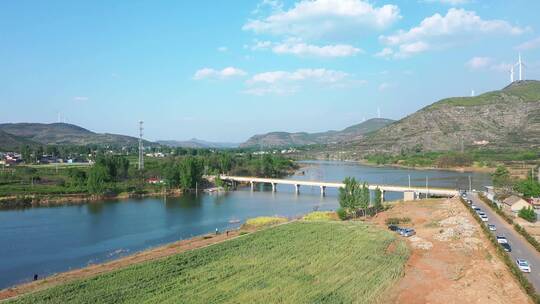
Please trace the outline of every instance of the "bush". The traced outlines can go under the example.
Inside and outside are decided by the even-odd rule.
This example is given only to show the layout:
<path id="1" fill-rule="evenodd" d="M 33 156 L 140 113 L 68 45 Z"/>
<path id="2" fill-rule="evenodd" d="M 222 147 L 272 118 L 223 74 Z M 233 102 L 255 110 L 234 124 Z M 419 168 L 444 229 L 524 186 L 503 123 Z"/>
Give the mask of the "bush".
<path id="1" fill-rule="evenodd" d="M 397 218 L 390 217 L 392 218 L 387 218 L 385 222 L 387 226 L 388 225 L 396 225 L 404 223 L 408 223 L 412 220 L 408 217 Z"/>
<path id="2" fill-rule="evenodd" d="M 339 219 L 343 220 L 347 220 L 348 216 L 346 210 L 343 208 L 339 208 L 336 210 L 337 216 L 338 214 Z"/>
<path id="3" fill-rule="evenodd" d="M 266 217 L 262 216 L 264 217 L 259 217 L 248 219 L 244 225 L 245 228 L 259 228 L 278 224 L 287 222 L 288 220 L 287 218 L 281 217 Z"/>
<path id="4" fill-rule="evenodd" d="M 536 222 L 537 217 L 535 212 L 533 208 L 531 207 L 529 207 L 527 208 L 524 207 L 519 211 L 518 216 L 528 221 L 533 223 Z"/>
<path id="5" fill-rule="evenodd" d="M 334 220 L 336 215 L 336 213 L 328 211 L 317 211 L 309 213 L 302 218 L 303 220 L 312 221 L 325 221 Z"/>

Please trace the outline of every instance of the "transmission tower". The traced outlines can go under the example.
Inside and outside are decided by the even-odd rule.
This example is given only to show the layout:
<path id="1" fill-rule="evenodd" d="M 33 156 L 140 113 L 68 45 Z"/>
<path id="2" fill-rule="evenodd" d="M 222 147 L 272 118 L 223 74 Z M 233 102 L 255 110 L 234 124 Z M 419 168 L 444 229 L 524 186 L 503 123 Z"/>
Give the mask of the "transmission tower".
<path id="1" fill-rule="evenodd" d="M 143 137 L 143 121 L 139 121 L 139 161 L 138 168 L 139 170 L 143 170 L 144 168 L 144 156 Z"/>

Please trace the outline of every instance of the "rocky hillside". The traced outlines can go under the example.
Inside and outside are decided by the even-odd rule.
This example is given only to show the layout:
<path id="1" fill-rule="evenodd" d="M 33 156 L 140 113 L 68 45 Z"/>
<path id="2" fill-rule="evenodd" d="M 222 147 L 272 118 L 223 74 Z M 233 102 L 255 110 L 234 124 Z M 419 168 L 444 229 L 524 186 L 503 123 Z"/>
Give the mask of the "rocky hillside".
<path id="1" fill-rule="evenodd" d="M 540 148 L 540 81 L 518 81 L 501 90 L 490 92 L 474 97 L 464 97 L 444 99 L 424 108 L 369 135 L 355 144 L 358 151 L 365 152 L 383 151 L 396 153 L 405 150 L 422 150 L 426 151 L 459 150 L 463 144 L 464 148 L 484 146 L 494 148 Z"/>
<path id="2" fill-rule="evenodd" d="M 162 145 L 173 147 L 194 148 L 214 148 L 218 149 L 225 148 L 234 148 L 239 146 L 235 143 L 230 143 L 212 142 L 201 140 L 195 138 L 186 141 L 168 140 L 159 140 L 155 142 Z"/>
<path id="3" fill-rule="evenodd" d="M 129 146 L 138 144 L 138 139 L 134 137 L 106 133 L 102 134 L 96 133 L 75 125 L 63 123 L 41 124 L 43 123 L 8 123 L 4 124 L 0 124 L 0 131 L 8 134 L 19 140 L 23 140 L 28 143 L 33 142 L 41 144 L 53 144 L 86 145 L 90 144 L 103 145 Z M 4 146 L 4 136 L 0 140 L 0 146 Z M 9 138 L 5 137 L 6 143 Z"/>
<path id="4" fill-rule="evenodd" d="M 278 132 L 273 132 L 254 136 L 244 143 L 239 146 L 243 147 L 256 147 L 260 146 L 265 147 L 286 147 L 319 144 L 328 144 L 361 140 L 368 133 L 373 132 L 393 122 L 393 120 L 381 118 L 373 118 L 359 124 L 352 126 L 340 131 L 331 131 L 316 133 L 296 132 L 298 133 Z"/>

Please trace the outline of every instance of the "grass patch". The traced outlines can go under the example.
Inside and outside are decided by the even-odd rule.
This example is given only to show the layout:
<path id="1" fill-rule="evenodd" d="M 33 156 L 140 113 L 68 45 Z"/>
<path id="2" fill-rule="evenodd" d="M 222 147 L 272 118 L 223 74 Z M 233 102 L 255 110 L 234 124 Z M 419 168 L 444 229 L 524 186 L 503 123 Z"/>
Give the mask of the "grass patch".
<path id="1" fill-rule="evenodd" d="M 375 303 L 385 297 L 384 292 L 401 277 L 409 253 L 404 241 L 398 238 L 392 233 L 361 222 L 306 222 L 300 221 L 256 232 L 226 242 L 176 255 L 162 260 L 143 263 L 88 279 L 74 282 L 20 297 L 9 303 Z M 387 251 L 388 246 L 395 242 L 395 250 Z"/>
<path id="2" fill-rule="evenodd" d="M 260 228 L 274 225 L 287 222 L 288 220 L 287 218 L 281 217 L 269 217 L 261 216 L 263 217 L 259 217 L 248 219 L 246 222 L 243 226 L 245 228 Z"/>
<path id="3" fill-rule="evenodd" d="M 337 216 L 335 212 L 327 211 L 316 211 L 308 214 L 303 217 L 302 219 L 308 221 L 324 221 L 337 220 Z"/>

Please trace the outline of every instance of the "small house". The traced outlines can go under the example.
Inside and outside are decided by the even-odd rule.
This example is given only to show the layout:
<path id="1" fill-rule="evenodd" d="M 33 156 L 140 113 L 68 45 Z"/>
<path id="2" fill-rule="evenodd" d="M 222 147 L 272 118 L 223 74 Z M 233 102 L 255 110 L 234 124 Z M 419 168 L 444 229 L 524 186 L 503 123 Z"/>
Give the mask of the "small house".
<path id="1" fill-rule="evenodd" d="M 516 213 L 518 212 L 523 208 L 533 207 L 531 203 L 520 197 L 515 195 L 512 195 L 503 200 L 503 208 L 504 208 L 513 212 Z"/>

